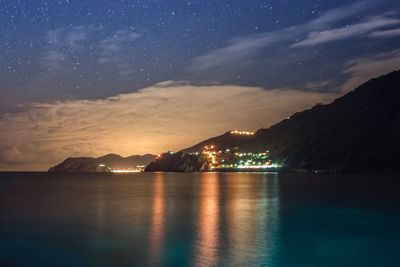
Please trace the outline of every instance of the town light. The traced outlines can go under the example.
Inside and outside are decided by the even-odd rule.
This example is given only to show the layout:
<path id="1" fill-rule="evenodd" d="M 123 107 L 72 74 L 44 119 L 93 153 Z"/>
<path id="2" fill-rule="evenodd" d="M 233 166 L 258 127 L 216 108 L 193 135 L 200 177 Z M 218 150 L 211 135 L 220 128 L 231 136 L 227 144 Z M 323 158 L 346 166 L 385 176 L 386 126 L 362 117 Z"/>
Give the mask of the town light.
<path id="1" fill-rule="evenodd" d="M 249 136 L 254 135 L 254 132 L 246 131 L 242 131 L 234 130 L 230 132 L 231 134 L 236 135 L 245 135 Z"/>

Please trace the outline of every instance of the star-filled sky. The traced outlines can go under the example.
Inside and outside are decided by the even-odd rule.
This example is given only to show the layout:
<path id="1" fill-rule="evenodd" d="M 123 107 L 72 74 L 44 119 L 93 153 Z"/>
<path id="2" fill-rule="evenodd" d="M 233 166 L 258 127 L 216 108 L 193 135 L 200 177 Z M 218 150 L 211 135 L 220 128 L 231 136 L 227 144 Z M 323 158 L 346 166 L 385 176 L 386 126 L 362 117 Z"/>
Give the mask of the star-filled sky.
<path id="1" fill-rule="evenodd" d="M 0 170 L 44 170 L 69 156 L 99 156 L 112 152 L 126 156 L 134 154 L 155 153 L 184 148 L 204 139 L 232 129 L 254 130 L 272 125 L 295 112 L 320 102 L 328 103 L 368 79 L 400 68 L 400 2 L 396 0 L 371 0 L 357 1 L 335 0 L 190 0 L 107 0 L 86 1 L 64 0 L 56 1 L 0 0 Z"/>

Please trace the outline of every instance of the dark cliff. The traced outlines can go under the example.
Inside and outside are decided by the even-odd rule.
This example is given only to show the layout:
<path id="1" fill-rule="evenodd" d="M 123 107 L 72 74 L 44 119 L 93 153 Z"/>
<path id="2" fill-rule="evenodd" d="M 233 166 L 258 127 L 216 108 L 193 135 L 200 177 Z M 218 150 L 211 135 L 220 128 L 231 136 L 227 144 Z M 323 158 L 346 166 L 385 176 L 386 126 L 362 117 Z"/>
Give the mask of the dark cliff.
<path id="1" fill-rule="evenodd" d="M 149 172 L 154 171 L 180 172 L 188 172 L 201 171 L 206 170 L 207 162 L 202 159 L 196 155 L 189 154 L 181 151 L 176 153 L 166 153 L 162 154 L 153 161 L 146 167 L 145 171 Z"/>
<path id="2" fill-rule="evenodd" d="M 313 169 L 323 169 L 353 171 L 367 171 L 400 169 L 400 156 L 398 152 L 400 148 L 400 70 L 375 79 L 370 80 L 353 91 L 327 105 L 319 105 L 309 110 L 294 114 L 290 119 L 282 121 L 268 129 L 259 130 L 250 146 L 265 147 L 271 151 L 271 156 L 284 162 L 286 166 L 298 168 Z"/>

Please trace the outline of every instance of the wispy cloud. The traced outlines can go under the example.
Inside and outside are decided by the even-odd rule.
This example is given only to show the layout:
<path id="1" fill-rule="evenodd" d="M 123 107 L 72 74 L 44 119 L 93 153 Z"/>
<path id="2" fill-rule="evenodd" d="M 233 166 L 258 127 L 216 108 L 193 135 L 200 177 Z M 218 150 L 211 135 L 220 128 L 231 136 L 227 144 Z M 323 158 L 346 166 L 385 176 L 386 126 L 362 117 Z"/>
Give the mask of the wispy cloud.
<path id="1" fill-rule="evenodd" d="M 104 37 L 103 26 L 96 26 L 92 24 L 86 25 L 63 27 L 48 31 L 46 35 L 46 40 L 49 45 L 42 58 L 42 65 L 47 69 L 56 69 L 61 70 L 63 66 L 73 70 L 73 66 L 66 64 L 72 62 L 73 57 L 77 65 L 76 58 L 85 58 L 86 61 L 91 59 L 101 65 L 110 64 L 114 65 L 116 73 L 122 76 L 130 76 L 135 72 L 132 65 L 127 55 L 132 47 L 132 43 L 141 37 L 141 33 L 125 30 L 117 30 L 108 37 Z M 85 57 L 81 56 L 86 53 Z"/>
<path id="2" fill-rule="evenodd" d="M 231 68 L 242 68 L 257 54 L 263 49 L 269 46 L 282 42 L 291 40 L 295 41 L 296 38 L 310 31 L 318 30 L 341 20 L 362 12 L 367 8 L 364 1 L 360 1 L 353 4 L 340 7 L 329 11 L 317 18 L 307 23 L 282 29 L 277 31 L 263 33 L 240 37 L 231 40 L 227 46 L 217 49 L 211 51 L 207 54 L 198 57 L 193 60 L 191 68 L 194 71 L 199 71 L 212 70 L 220 67 Z"/>
<path id="3" fill-rule="evenodd" d="M 400 36 L 400 28 L 396 29 L 392 29 L 388 30 L 376 31 L 370 34 L 371 37 L 382 38 L 388 38 Z"/>
<path id="4" fill-rule="evenodd" d="M 43 59 L 43 67 L 45 68 L 49 68 L 58 69 L 62 67 L 62 65 L 65 61 L 67 56 L 66 54 L 56 50 L 49 50 L 48 52 L 47 50 Z"/>
<path id="5" fill-rule="evenodd" d="M 89 34 L 100 29 L 100 26 L 96 26 L 92 24 L 84 25 L 68 27 L 63 27 L 52 30 L 47 32 L 46 37 L 47 42 L 54 47 L 63 48 L 68 48 L 72 50 L 76 50 L 82 48 L 83 48 L 84 44 L 88 39 Z"/>
<path id="6" fill-rule="evenodd" d="M 354 15 L 359 14 L 374 6 L 376 1 L 356 1 L 355 3 L 335 8 L 326 12 L 319 17 L 306 24 L 309 29 L 315 29 L 322 28 L 329 24 L 337 22 L 341 20 L 346 19 Z"/>
<path id="7" fill-rule="evenodd" d="M 309 82 L 304 85 L 305 88 L 309 90 L 316 90 L 324 88 L 332 84 L 332 82 L 330 81 L 316 81 L 312 82 Z"/>
<path id="8" fill-rule="evenodd" d="M 214 50 L 205 55 L 200 56 L 194 59 L 192 63 L 192 69 L 198 71 L 224 66 L 229 66 L 233 67 L 240 62 L 242 67 L 250 57 L 258 53 L 259 51 L 267 46 L 289 39 L 297 31 L 297 27 L 293 27 L 281 31 L 273 32 L 266 34 L 261 34 L 249 36 L 233 39 L 228 46 Z"/>
<path id="9" fill-rule="evenodd" d="M 351 25 L 347 25 L 343 27 L 327 30 L 317 31 L 311 32 L 305 40 L 296 43 L 291 47 L 298 47 L 313 46 L 325 43 L 346 39 L 352 38 L 368 34 L 375 30 L 386 27 L 400 24 L 400 19 L 384 14 L 386 15 L 377 16 L 370 18 L 363 22 Z"/>
<path id="10" fill-rule="evenodd" d="M 143 35 L 139 33 L 122 30 L 118 30 L 113 35 L 108 38 L 103 40 L 99 43 L 99 47 L 103 50 L 104 53 L 108 54 L 120 51 L 121 47 L 122 46 L 130 43 L 136 40 L 142 36 Z"/>
<path id="11" fill-rule="evenodd" d="M 370 79 L 387 73 L 396 70 L 400 69 L 400 50 L 395 50 L 390 52 L 364 57 L 352 60 L 347 62 L 346 67 L 344 74 L 350 75 L 350 78 L 343 84 L 342 89 L 342 93 L 346 93 Z"/>
<path id="12" fill-rule="evenodd" d="M 67 67 L 72 54 L 78 52 L 89 50 L 93 40 L 90 39 L 90 35 L 97 31 L 101 30 L 102 26 L 96 26 L 92 24 L 86 25 L 61 27 L 53 30 L 48 31 L 45 35 L 45 39 L 47 43 L 47 49 L 44 53 L 40 65 L 46 69 L 54 69 L 61 70 L 64 66 Z"/>
<path id="13" fill-rule="evenodd" d="M 142 37 L 141 33 L 123 30 L 118 30 L 111 36 L 107 38 L 100 41 L 98 45 L 101 50 L 101 56 L 97 60 L 98 63 L 103 65 L 106 64 L 115 64 L 118 74 L 122 76 L 129 76 L 134 75 L 135 71 L 131 63 L 127 60 L 126 56 L 122 56 L 121 53 L 123 51 L 131 48 L 132 43 Z"/>
<path id="14" fill-rule="evenodd" d="M 319 102 L 329 102 L 337 95 L 312 92 L 306 92 L 290 89 L 278 89 L 266 90 L 255 87 L 227 86 L 193 86 L 185 83 L 166 82 L 131 93 L 119 95 L 102 100 L 90 101 L 86 100 L 35 104 L 24 112 L 0 115 L 0 127 L 8 130 L 0 135 L 0 169 L 18 169 L 34 164 L 41 170 L 70 156 L 98 156 L 112 151 L 123 155 L 140 154 L 149 152 L 156 153 L 164 151 L 181 149 L 209 137 L 236 128 L 246 129 L 250 130 L 269 126 L 297 111 Z"/>

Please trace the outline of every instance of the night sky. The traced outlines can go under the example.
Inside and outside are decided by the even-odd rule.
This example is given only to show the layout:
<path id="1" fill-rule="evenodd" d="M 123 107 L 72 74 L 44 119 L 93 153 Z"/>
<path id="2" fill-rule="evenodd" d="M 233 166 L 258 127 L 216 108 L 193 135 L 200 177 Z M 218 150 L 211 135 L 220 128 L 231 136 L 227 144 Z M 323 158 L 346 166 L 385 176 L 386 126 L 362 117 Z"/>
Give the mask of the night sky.
<path id="1" fill-rule="evenodd" d="M 345 1 L 341 0 L 271 0 L 267 1 L 219 0 L 185 1 L 163 0 L 131 1 L 127 0 L 91 1 L 34 1 L 0 0 L 0 170 L 44 170 L 69 156 L 98 156 L 113 152 L 126 156 L 135 154 L 154 153 L 184 148 L 204 139 L 233 129 L 254 130 L 271 125 L 296 112 L 320 102 L 328 103 L 368 79 L 400 68 L 400 2 L 396 0 Z"/>

